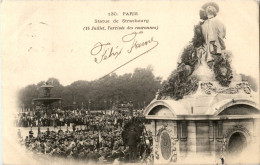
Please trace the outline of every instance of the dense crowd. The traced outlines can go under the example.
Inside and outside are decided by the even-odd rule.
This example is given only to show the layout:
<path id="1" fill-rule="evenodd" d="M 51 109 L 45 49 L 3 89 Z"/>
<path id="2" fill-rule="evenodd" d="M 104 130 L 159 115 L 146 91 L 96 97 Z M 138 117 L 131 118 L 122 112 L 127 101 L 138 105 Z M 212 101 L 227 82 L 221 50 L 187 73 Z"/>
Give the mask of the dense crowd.
<path id="1" fill-rule="evenodd" d="M 136 160 L 134 160 L 130 157 L 128 140 L 122 132 L 129 132 L 125 130 L 127 125 L 131 125 L 131 121 L 136 117 L 132 118 L 123 113 L 118 113 L 111 115 L 99 113 L 93 114 L 78 112 L 79 113 L 72 113 L 59 115 L 54 114 L 60 119 L 64 115 L 64 120 L 56 125 L 65 125 L 70 126 L 72 123 L 72 132 L 68 129 L 64 131 L 60 129 L 56 131 L 50 131 L 48 127 L 46 132 L 42 132 L 38 126 L 38 132 L 34 133 L 31 128 L 28 135 L 24 139 L 18 130 L 18 137 L 21 144 L 25 145 L 28 150 L 38 153 L 43 154 L 51 155 L 55 157 L 72 158 L 72 159 L 92 161 L 104 163 L 105 162 L 112 162 L 116 160 L 121 162 L 142 161 L 151 161 L 152 143 L 152 139 L 151 132 L 136 128 L 134 131 L 142 131 L 139 135 L 136 140 L 137 141 Z M 51 121 L 54 120 L 46 118 L 39 121 L 41 121 L 40 125 L 45 126 L 46 120 Z M 56 126 L 51 124 L 47 122 L 47 126 Z M 81 125 L 81 128 L 76 128 L 75 125 Z"/>
<path id="2" fill-rule="evenodd" d="M 75 123 L 77 125 L 86 125 L 88 121 L 89 116 L 87 114 L 89 113 L 85 110 L 71 110 L 63 111 L 59 109 L 53 109 L 46 112 L 45 110 L 41 110 L 26 112 L 20 113 L 16 116 L 15 125 L 19 127 L 34 127 L 39 125 L 40 126 L 49 126 L 47 127 L 54 126 L 52 127 L 60 126 L 64 126 L 65 124 L 69 127 L 71 123 Z"/>
<path id="3" fill-rule="evenodd" d="M 82 125 L 89 125 L 89 122 L 93 121 L 93 118 L 96 122 L 101 116 L 105 119 L 108 115 L 109 117 L 110 122 L 111 121 L 116 119 L 119 123 L 122 123 L 122 120 L 128 118 L 128 112 L 122 111 L 114 113 L 112 114 L 114 115 L 108 114 L 102 114 L 105 112 L 98 112 L 90 113 L 86 110 L 71 110 L 63 111 L 59 109 L 54 109 L 50 112 L 47 112 L 43 110 L 33 111 L 20 113 L 16 115 L 15 120 L 15 126 L 20 127 L 30 127 L 43 126 L 48 127 L 67 126 L 71 126 L 71 124 Z M 133 116 L 142 116 L 140 112 L 136 112 Z"/>

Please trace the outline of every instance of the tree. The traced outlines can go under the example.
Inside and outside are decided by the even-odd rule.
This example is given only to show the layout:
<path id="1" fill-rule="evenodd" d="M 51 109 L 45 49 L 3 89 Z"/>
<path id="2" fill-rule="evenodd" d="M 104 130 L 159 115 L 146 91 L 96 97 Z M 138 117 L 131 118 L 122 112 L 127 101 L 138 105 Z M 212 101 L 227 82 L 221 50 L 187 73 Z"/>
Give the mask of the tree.
<path id="1" fill-rule="evenodd" d="M 161 77 L 155 77 L 153 73 L 153 69 L 150 65 L 146 68 L 136 68 L 134 73 L 128 73 L 119 76 L 114 73 L 103 78 L 92 81 L 79 80 L 74 82 L 69 85 L 65 86 L 61 85 L 58 79 L 54 78 L 50 78 L 46 81 L 55 87 L 52 90 L 52 97 L 62 97 L 62 106 L 67 108 L 72 107 L 74 100 L 76 103 L 76 108 L 82 108 L 82 102 L 85 108 L 89 107 L 92 109 L 104 109 L 111 108 L 113 103 L 118 102 L 120 103 L 132 101 L 135 108 L 139 108 L 144 102 L 148 103 L 154 98 L 156 93 L 161 85 Z M 30 105 L 33 98 L 41 97 L 41 86 L 46 82 L 42 81 L 35 85 L 30 85 L 19 91 L 19 101 L 27 106 Z M 92 103 L 89 105 L 90 101 Z"/>
<path id="2" fill-rule="evenodd" d="M 32 100 L 33 98 L 37 98 L 39 94 L 39 91 L 37 85 L 34 84 L 26 86 L 24 89 L 23 89 L 18 92 L 18 95 L 19 105 L 23 105 L 24 108 L 30 108 L 32 105 Z"/>

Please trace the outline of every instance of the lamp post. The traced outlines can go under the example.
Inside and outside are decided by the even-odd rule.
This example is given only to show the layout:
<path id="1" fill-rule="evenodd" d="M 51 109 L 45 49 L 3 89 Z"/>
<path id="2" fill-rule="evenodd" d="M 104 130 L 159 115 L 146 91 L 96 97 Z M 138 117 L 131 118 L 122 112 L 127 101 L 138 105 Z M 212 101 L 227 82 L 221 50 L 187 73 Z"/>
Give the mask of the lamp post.
<path id="1" fill-rule="evenodd" d="M 88 103 L 88 112 L 90 115 L 90 112 L 91 100 L 89 100 Z"/>
<path id="2" fill-rule="evenodd" d="M 75 114 L 75 109 L 76 111 L 75 106 L 76 106 L 75 95 L 73 95 L 73 106 L 74 112 Z"/>
<path id="3" fill-rule="evenodd" d="M 34 101 L 32 101 L 31 105 L 32 103 L 32 112 L 34 108 Z"/>
<path id="4" fill-rule="evenodd" d="M 75 110 L 76 104 L 75 100 L 74 102 L 73 100 L 73 104 L 74 114 L 76 110 L 76 108 Z"/>
<path id="5" fill-rule="evenodd" d="M 118 114 L 119 109 L 118 111 L 119 105 L 119 100 L 117 98 L 116 103 L 116 110 Z"/>
<path id="6" fill-rule="evenodd" d="M 133 105 L 132 101 L 129 101 L 129 106 L 130 116 L 134 117 L 133 116 Z"/>
<path id="7" fill-rule="evenodd" d="M 24 112 L 24 108 L 25 106 L 23 102 L 22 107 L 22 112 Z"/>
<path id="8" fill-rule="evenodd" d="M 112 106 L 112 100 L 110 98 L 110 106 L 109 106 L 111 114 L 112 114 L 112 111 L 113 107 L 112 109 L 113 104 Z"/>
<path id="9" fill-rule="evenodd" d="M 59 102 L 60 109 L 62 109 L 61 106 L 62 108 L 62 103 L 60 99 Z"/>
<path id="10" fill-rule="evenodd" d="M 107 114 L 106 111 L 107 113 L 106 106 L 107 101 L 105 99 L 104 101 L 105 113 L 106 114 Z"/>
<path id="11" fill-rule="evenodd" d="M 112 100 L 110 98 L 110 107 L 112 110 Z"/>

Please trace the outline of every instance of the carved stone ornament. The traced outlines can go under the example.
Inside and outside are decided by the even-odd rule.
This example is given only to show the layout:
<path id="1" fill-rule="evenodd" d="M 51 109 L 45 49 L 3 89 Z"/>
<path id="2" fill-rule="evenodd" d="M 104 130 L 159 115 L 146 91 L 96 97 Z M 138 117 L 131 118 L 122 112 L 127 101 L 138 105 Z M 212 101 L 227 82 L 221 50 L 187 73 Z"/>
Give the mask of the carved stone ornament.
<path id="1" fill-rule="evenodd" d="M 224 87 L 220 88 L 214 87 L 212 83 L 210 82 L 206 82 L 208 83 L 202 83 L 200 84 L 201 88 L 205 93 L 209 95 L 213 93 L 218 94 L 218 93 L 229 94 L 235 94 L 242 90 L 245 92 L 243 93 L 250 94 L 251 92 L 251 90 L 249 84 L 246 82 L 242 82 L 235 85 L 237 86 L 233 87 Z"/>
<path id="2" fill-rule="evenodd" d="M 164 124 L 158 131 L 155 137 L 155 158 L 159 160 L 160 159 L 160 155 L 166 160 L 170 159 L 171 162 L 176 162 L 177 160 L 176 142 L 174 138 L 174 132 L 170 129 L 167 128 L 167 124 Z"/>
<path id="3" fill-rule="evenodd" d="M 228 129 L 225 134 L 222 140 L 222 152 L 226 152 L 227 147 L 230 136 L 235 132 L 242 132 L 248 137 L 252 136 L 251 135 L 250 133 L 244 126 L 240 125 L 234 125 L 234 126 Z"/>

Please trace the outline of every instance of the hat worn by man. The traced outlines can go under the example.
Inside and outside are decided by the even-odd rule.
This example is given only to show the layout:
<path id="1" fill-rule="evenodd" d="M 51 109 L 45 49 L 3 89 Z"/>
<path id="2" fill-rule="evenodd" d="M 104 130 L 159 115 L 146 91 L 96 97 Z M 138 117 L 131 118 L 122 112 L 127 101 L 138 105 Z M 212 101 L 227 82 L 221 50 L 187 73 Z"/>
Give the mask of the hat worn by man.
<path id="1" fill-rule="evenodd" d="M 216 10 L 217 14 L 219 11 L 219 7 L 217 3 L 210 1 L 212 2 L 208 2 L 206 3 L 202 6 L 202 10 L 203 8 L 205 11 L 208 6 L 213 6 Z"/>

